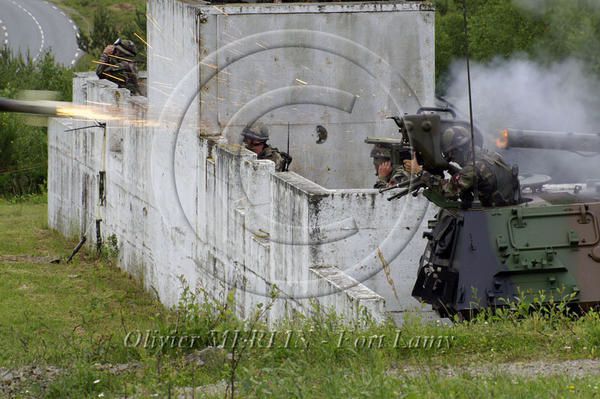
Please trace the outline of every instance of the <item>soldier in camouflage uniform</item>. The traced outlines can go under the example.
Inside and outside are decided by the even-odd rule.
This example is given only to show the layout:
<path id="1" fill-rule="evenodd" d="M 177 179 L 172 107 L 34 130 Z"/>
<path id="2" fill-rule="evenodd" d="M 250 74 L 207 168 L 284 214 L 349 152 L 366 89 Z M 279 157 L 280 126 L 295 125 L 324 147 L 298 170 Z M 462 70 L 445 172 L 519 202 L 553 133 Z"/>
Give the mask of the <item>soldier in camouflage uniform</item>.
<path id="1" fill-rule="evenodd" d="M 486 207 L 512 205 L 519 203 L 520 199 L 520 191 L 518 179 L 518 174 L 507 165 L 499 154 L 489 152 L 479 148 L 476 149 L 475 168 L 473 168 L 472 155 L 469 134 L 465 128 L 456 126 L 446 130 L 442 137 L 442 150 L 446 159 L 450 162 L 456 162 L 462 169 L 458 172 L 453 174 L 449 180 L 436 179 L 425 171 L 422 175 L 423 179 L 427 181 L 429 187 L 439 192 L 448 199 L 460 199 L 464 207 L 469 207 L 473 200 L 473 195 L 475 180 L 477 181 L 477 192 L 482 205 Z"/>
<path id="2" fill-rule="evenodd" d="M 137 75 L 137 70 L 134 59 L 137 53 L 135 44 L 130 40 L 121 40 L 120 38 L 112 45 L 106 46 L 100 58 L 96 71 L 97 76 L 101 79 L 106 79 L 115 83 L 121 88 L 128 88 L 133 95 L 141 95 Z"/>
<path id="3" fill-rule="evenodd" d="M 265 159 L 273 161 L 275 164 L 275 170 L 278 172 L 286 171 L 291 162 L 291 158 L 287 153 L 281 152 L 276 148 L 270 146 L 266 143 L 269 139 L 269 132 L 267 127 L 259 123 L 255 123 L 254 125 L 245 127 L 242 132 L 243 142 L 247 149 L 257 154 L 257 159 L 261 160 Z"/>
<path id="4" fill-rule="evenodd" d="M 391 158 L 391 150 L 383 146 L 376 144 L 371 151 L 370 155 L 373 159 L 373 163 L 377 180 L 374 186 L 375 189 L 380 189 L 392 186 L 410 177 L 410 176 L 404 169 L 402 165 L 392 165 Z"/>

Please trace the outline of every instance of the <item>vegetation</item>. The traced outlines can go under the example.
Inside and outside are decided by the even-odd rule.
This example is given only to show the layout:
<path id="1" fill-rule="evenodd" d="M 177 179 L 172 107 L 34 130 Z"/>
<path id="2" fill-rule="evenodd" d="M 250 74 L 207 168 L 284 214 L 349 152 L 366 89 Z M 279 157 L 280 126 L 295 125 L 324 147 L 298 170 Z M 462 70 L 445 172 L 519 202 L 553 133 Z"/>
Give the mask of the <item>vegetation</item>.
<path id="1" fill-rule="evenodd" d="M 546 0 L 542 2 L 531 0 L 467 0 L 470 54 L 473 60 L 485 63 L 491 62 L 498 58 L 508 58 L 518 56 L 525 56 L 544 63 L 571 58 L 582 60 L 592 73 L 600 74 L 600 8 L 595 0 Z M 465 57 L 465 47 L 463 13 L 463 0 L 435 0 L 437 12 L 436 19 L 436 70 L 437 90 L 442 94 L 447 85 L 449 65 L 457 59 Z"/>
<path id="2" fill-rule="evenodd" d="M 299 318 L 269 328 L 263 321 L 268 304 L 258 309 L 248 322 L 242 322 L 233 315 L 232 295 L 223 303 L 216 303 L 185 287 L 179 304 L 170 311 L 164 308 L 134 280 L 113 266 L 116 244 L 110 241 L 103 257 L 86 250 L 76 256 L 70 265 L 63 262 L 78 240 L 66 240 L 47 228 L 45 197 L 35 197 L 0 202 L 0 364 L 3 382 L 0 386 L 0 396 L 61 398 L 66 397 L 176 397 L 194 391 L 195 397 L 231 397 L 231 387 L 236 397 L 405 397 L 414 398 L 539 397 L 551 396 L 597 397 L 599 384 L 593 368 L 576 375 L 558 371 L 536 375 L 540 370 L 527 366 L 512 373 L 502 365 L 538 361 L 544 367 L 569 359 L 595 359 L 600 348 L 600 314 L 592 312 L 579 319 L 569 317 L 562 302 L 541 307 L 534 302 L 521 302 L 510 312 L 480 314 L 475 320 L 448 325 L 411 318 L 400 328 L 390 324 L 344 325 L 340 320 L 315 308 L 311 317 Z M 158 344 L 161 336 L 198 336 L 194 345 L 184 345 Z M 279 331 L 270 348 L 267 337 L 252 339 L 252 331 L 275 331 Z M 137 331 L 156 338 L 157 345 L 135 344 Z M 232 335 L 224 342 L 225 333 L 238 330 L 242 335 L 237 345 L 232 345 Z M 224 350 L 205 350 L 206 345 L 225 343 Z M 58 265 L 49 262 L 56 258 L 64 259 Z M 26 373 L 32 367 L 37 367 L 36 372 Z M 289 344 L 284 344 L 293 330 Z"/>
<path id="3" fill-rule="evenodd" d="M 94 69 L 96 65 L 91 62 L 98 59 L 105 46 L 114 42 L 118 37 L 133 40 L 138 48 L 138 69 L 144 70 L 146 66 L 146 45 L 140 38 L 146 40 L 146 0 L 131 0 L 126 2 L 115 0 L 104 0 L 100 1 L 90 0 L 52 0 L 56 4 L 70 14 L 79 27 L 78 47 L 88 53 L 78 61 L 77 69 L 82 70 Z"/>
<path id="4" fill-rule="evenodd" d="M 47 170 L 47 138 L 45 128 L 38 126 L 29 126 L 23 116 L 14 114 L 0 113 L 0 196 L 15 196 L 38 192 L 44 189 Z M 55 63 L 51 54 L 47 53 L 35 62 L 22 56 L 15 56 L 6 49 L 2 49 L 0 53 L 0 97 L 16 98 L 22 90 L 47 90 L 57 94 L 57 100 L 70 100 L 72 96 L 72 71 Z"/>

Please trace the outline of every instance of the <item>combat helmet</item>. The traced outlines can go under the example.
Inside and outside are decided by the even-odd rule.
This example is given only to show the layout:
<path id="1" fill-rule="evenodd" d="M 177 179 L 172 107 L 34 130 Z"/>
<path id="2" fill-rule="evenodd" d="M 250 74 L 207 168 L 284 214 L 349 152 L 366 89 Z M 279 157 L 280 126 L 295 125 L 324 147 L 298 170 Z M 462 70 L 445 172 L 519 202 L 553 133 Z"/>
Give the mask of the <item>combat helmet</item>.
<path id="1" fill-rule="evenodd" d="M 391 150 L 388 148 L 383 147 L 379 145 L 375 145 L 371 151 L 370 153 L 370 157 L 376 159 L 374 160 L 381 159 L 385 159 L 383 158 L 391 159 Z"/>
<path id="2" fill-rule="evenodd" d="M 116 42 L 115 41 L 114 46 L 118 47 L 121 51 L 127 55 L 134 56 L 137 54 L 137 49 L 134 42 L 130 40 L 123 40 L 119 37 Z"/>
<path id="3" fill-rule="evenodd" d="M 265 142 L 269 140 L 269 131 L 267 127 L 261 123 L 256 123 L 251 126 L 246 126 L 243 130 L 241 134 L 243 137 L 257 141 Z"/>
<path id="4" fill-rule="evenodd" d="M 441 142 L 442 152 L 447 153 L 453 150 L 462 147 L 470 141 L 468 130 L 461 126 L 454 126 L 447 129 L 443 133 Z"/>

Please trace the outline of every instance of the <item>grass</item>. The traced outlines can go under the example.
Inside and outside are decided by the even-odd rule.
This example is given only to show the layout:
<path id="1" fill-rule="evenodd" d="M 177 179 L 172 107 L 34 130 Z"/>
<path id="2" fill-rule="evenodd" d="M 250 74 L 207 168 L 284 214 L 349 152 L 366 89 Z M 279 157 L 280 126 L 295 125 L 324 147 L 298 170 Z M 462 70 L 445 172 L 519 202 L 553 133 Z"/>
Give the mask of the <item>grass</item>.
<path id="1" fill-rule="evenodd" d="M 558 310 L 530 313 L 522 303 L 514 311 L 451 325 L 409 319 L 401 329 L 390 324 L 361 327 L 346 326 L 333 315 L 315 310 L 315 316 L 286 321 L 276 328 L 278 332 L 269 344 L 269 329 L 259 318 L 266 308 L 257 308 L 255 317 L 244 324 L 233 315 L 231 298 L 221 305 L 202 298 L 202 294 L 186 289 L 178 306 L 170 310 L 164 308 L 135 281 L 116 268 L 112 256 L 97 258 L 92 250 L 78 254 L 72 264 L 48 264 L 47 259 L 63 258 L 70 253 L 77 240 L 67 240 L 47 228 L 46 206 L 43 197 L 30 197 L 20 201 L 0 201 L 0 367 L 14 371 L 34 365 L 57 367 L 63 371 L 52 379 L 33 378 L 19 384 L 8 396 L 61 398 L 66 397 L 178 397 L 185 387 L 202 387 L 194 395 L 202 398 L 201 391 L 222 398 L 226 392 L 217 383 L 235 381 L 235 395 L 243 398 L 332 397 L 478 398 L 483 397 L 600 397 L 597 374 L 575 376 L 567 373 L 539 376 L 525 370 L 522 374 L 510 374 L 500 364 L 541 360 L 548 364 L 571 359 L 596 359 L 600 342 L 600 315 L 594 311 L 579 319 L 570 319 Z M 142 337 L 149 330 L 158 343 L 162 335 L 197 336 L 194 348 L 167 344 L 160 348 L 133 344 L 138 330 Z M 230 332 L 223 353 L 216 351 L 200 366 L 187 358 L 212 342 L 222 343 L 226 332 Z M 241 330 L 238 345 L 233 346 L 231 332 Z M 127 364 L 123 370 L 114 371 L 110 365 Z M 424 343 L 424 336 L 437 339 Z"/>

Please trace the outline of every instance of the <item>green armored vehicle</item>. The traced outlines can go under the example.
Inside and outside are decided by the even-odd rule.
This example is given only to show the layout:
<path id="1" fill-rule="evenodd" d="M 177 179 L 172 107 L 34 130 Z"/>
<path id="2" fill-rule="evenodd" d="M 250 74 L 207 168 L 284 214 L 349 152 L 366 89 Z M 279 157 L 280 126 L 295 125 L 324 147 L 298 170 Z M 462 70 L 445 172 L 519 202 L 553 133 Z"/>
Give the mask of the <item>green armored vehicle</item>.
<path id="1" fill-rule="evenodd" d="M 547 176 L 521 177 L 520 196 L 512 205 L 483 207 L 476 202 L 467 204 L 441 197 L 431 185 L 423 184 L 417 176 L 410 181 L 400 185 L 403 189 L 396 197 L 423 189 L 423 195 L 440 207 L 439 213 L 429 224 L 430 230 L 423 235 L 429 241 L 420 261 L 417 279 L 411 295 L 430 305 L 442 316 L 460 315 L 468 318 L 482 308 L 505 306 L 525 295 L 536 295 L 547 300 L 560 300 L 567 297 L 583 308 L 600 302 L 600 232 L 598 220 L 600 216 L 600 187 L 593 184 L 545 185 L 551 179 Z M 448 125 L 438 114 L 422 113 L 415 115 L 405 115 L 399 125 L 409 140 L 423 169 L 442 178 L 443 172 L 455 173 L 442 150 L 443 134 Z M 496 143 L 503 148 L 558 149 L 587 152 L 600 152 L 600 135 L 504 130 Z"/>

